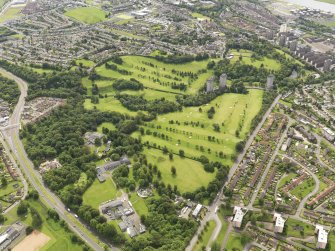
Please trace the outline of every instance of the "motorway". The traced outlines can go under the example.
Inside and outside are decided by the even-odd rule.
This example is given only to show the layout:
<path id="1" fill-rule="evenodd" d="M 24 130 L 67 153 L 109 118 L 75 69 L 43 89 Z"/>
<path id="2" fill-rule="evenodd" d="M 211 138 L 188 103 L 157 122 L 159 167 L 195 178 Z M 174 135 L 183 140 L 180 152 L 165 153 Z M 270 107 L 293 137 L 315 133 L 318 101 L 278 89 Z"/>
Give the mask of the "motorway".
<path id="1" fill-rule="evenodd" d="M 273 102 L 269 108 L 263 116 L 261 121 L 257 126 L 249 137 L 242 152 L 239 154 L 235 162 L 232 167 L 231 167 L 227 178 L 227 182 L 229 182 L 233 176 L 237 169 L 240 163 L 244 157 L 248 149 L 251 145 L 259 131 L 262 127 L 267 118 L 270 114 L 279 101 L 282 95 L 278 95 Z M 216 211 L 215 209 L 220 206 L 221 202 L 220 198 L 223 196 L 223 187 L 212 204 L 208 209 L 208 211 L 206 215 L 201 222 L 197 232 L 193 237 L 190 242 L 187 248 L 186 247 L 186 251 L 192 251 L 194 248 L 196 244 L 198 239 L 198 235 L 201 233 L 205 226 L 208 221 L 212 219 L 216 220 L 219 218 L 215 217 Z"/>
<path id="2" fill-rule="evenodd" d="M 21 92 L 21 95 L 17 104 L 9 120 L 9 126 L 1 129 L 1 135 L 7 143 L 6 147 L 8 151 L 11 150 L 19 165 L 21 167 L 31 184 L 38 192 L 42 201 L 49 207 L 54 209 L 64 221 L 68 224 L 69 228 L 79 236 L 91 247 L 95 250 L 102 251 L 103 249 L 92 237 L 87 235 L 87 233 L 81 230 L 87 227 L 79 220 L 75 218 L 72 214 L 68 213 L 67 209 L 65 206 L 56 195 L 43 185 L 43 181 L 41 175 L 35 170 L 24 149 L 24 147 L 19 137 L 19 127 L 21 115 L 25 104 L 25 97 L 27 96 L 28 86 L 26 82 L 14 75 L 2 69 L 0 69 L 1 74 L 17 82 Z"/>

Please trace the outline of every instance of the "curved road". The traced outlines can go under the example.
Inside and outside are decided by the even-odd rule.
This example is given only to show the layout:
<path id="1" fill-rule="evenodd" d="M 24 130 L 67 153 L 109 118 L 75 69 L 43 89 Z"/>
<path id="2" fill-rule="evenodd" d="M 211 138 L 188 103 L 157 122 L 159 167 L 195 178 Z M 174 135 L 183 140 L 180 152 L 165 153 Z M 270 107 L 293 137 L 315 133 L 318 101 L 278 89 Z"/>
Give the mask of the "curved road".
<path id="1" fill-rule="evenodd" d="M 301 167 L 311 175 L 314 180 L 316 185 L 315 186 L 314 190 L 302 199 L 299 205 L 295 215 L 296 217 L 300 217 L 300 215 L 302 211 L 307 200 L 313 196 L 318 193 L 320 186 L 320 182 L 318 178 L 313 172 L 303 165 L 294 159 L 286 155 L 282 154 L 281 156 L 282 156 L 288 159 L 297 165 L 298 165 Z"/>
<path id="2" fill-rule="evenodd" d="M 23 110 L 28 89 L 28 86 L 26 82 L 14 75 L 4 70 L 0 70 L 0 72 L 7 77 L 17 82 L 21 92 L 20 98 L 9 121 L 9 126 L 1 130 L 2 134 L 14 156 L 16 157 L 18 163 L 23 170 L 33 187 L 37 190 L 45 204 L 54 209 L 64 221 L 68 224 L 69 228 L 79 236 L 90 246 L 95 250 L 101 251 L 104 249 L 99 245 L 89 236 L 85 232 L 80 230 L 86 226 L 74 217 L 74 216 L 68 213 L 64 204 L 60 201 L 56 195 L 51 192 L 48 188 L 44 187 L 42 178 L 38 172 L 34 168 L 25 151 L 22 143 L 19 138 L 19 126 L 21 115 Z"/>

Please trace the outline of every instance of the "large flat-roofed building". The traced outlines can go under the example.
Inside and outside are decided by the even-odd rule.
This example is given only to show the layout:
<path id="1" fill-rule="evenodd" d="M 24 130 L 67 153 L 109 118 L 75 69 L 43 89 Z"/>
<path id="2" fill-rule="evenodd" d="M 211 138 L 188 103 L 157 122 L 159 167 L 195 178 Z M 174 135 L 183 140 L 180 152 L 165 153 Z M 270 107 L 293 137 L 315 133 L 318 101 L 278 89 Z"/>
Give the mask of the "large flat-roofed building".
<path id="1" fill-rule="evenodd" d="M 274 215 L 275 225 L 274 232 L 277 233 L 282 233 L 284 229 L 285 219 L 280 215 L 282 214 L 276 213 Z"/>
<path id="2" fill-rule="evenodd" d="M 202 208 L 202 205 L 201 204 L 197 204 L 197 205 L 193 212 L 192 211 L 192 216 L 196 218 L 199 214 Z"/>
<path id="3" fill-rule="evenodd" d="M 320 225 L 316 225 L 316 227 L 315 231 L 318 235 L 317 238 L 317 242 L 316 247 L 319 249 L 325 249 L 327 245 L 328 236 L 328 232 Z"/>
<path id="4" fill-rule="evenodd" d="M 335 133 L 330 129 L 326 127 L 325 126 L 322 130 L 323 136 L 328 140 L 333 142 L 335 139 Z"/>
<path id="5" fill-rule="evenodd" d="M 234 227 L 239 228 L 240 228 L 243 220 L 244 214 L 244 213 L 241 207 L 235 206 L 234 209 L 233 225 Z"/>

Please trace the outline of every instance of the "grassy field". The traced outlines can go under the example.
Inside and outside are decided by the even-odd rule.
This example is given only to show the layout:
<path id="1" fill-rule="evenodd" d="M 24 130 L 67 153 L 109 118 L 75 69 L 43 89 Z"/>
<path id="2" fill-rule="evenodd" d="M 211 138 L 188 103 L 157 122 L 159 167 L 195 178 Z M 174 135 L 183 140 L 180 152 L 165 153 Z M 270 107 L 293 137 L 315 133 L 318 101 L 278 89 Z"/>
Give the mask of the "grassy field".
<path id="1" fill-rule="evenodd" d="M 80 7 L 78 8 L 72 9 L 65 12 L 64 15 L 75 19 L 81 22 L 87 23 L 88 24 L 92 24 L 96 23 L 101 22 L 107 19 L 106 16 L 106 12 L 103 11 L 103 10 L 93 7 Z"/>
<path id="2" fill-rule="evenodd" d="M 118 192 L 114 184 L 111 179 L 106 179 L 106 181 L 102 183 L 101 183 L 96 179 L 93 183 L 85 192 L 83 196 L 83 204 L 87 204 L 97 209 L 101 203 L 109 200 L 114 199 L 122 193 Z"/>
<path id="3" fill-rule="evenodd" d="M 241 251 L 244 250 L 241 241 L 241 235 L 237 233 L 234 232 L 229 235 L 226 248 L 227 251 L 232 251 L 237 250 Z"/>
<path id="4" fill-rule="evenodd" d="M 169 156 L 162 153 L 162 151 L 153 149 L 145 149 L 144 153 L 147 157 L 148 163 L 156 164 L 162 175 L 162 179 L 163 179 L 166 185 L 169 184 L 173 186 L 176 185 L 181 193 L 187 192 L 191 192 L 195 191 L 198 187 L 202 186 L 206 187 L 210 181 L 214 180 L 214 173 L 205 172 L 201 163 L 190 159 L 180 157 L 176 155 L 174 156 L 173 160 L 169 160 Z M 175 165 L 176 171 L 176 176 L 171 175 L 171 167 Z"/>
<path id="5" fill-rule="evenodd" d="M 297 174 L 295 173 L 289 173 L 289 174 L 282 178 L 279 183 L 278 187 L 279 189 L 287 185 L 292 180 L 296 177 L 297 177 Z"/>
<path id="6" fill-rule="evenodd" d="M 295 196 L 300 200 L 307 196 L 308 194 L 312 192 L 315 186 L 315 183 L 313 178 L 309 178 L 305 180 L 300 184 L 290 191 L 291 194 Z"/>
<path id="7" fill-rule="evenodd" d="M 71 241 L 69 233 L 63 229 L 59 223 L 49 219 L 47 219 L 47 210 L 45 206 L 39 201 L 29 200 L 29 204 L 37 210 L 42 218 L 43 222 L 42 226 L 40 231 L 45 234 L 51 238 L 45 246 L 40 249 L 42 251 L 60 251 L 58 250 L 67 251 L 79 251 L 83 250 L 81 246 L 73 243 Z M 6 215 L 7 219 L 5 224 L 7 225 L 19 220 L 23 222 L 28 225 L 30 225 L 32 221 L 31 215 L 29 214 L 25 217 L 18 217 L 16 212 L 17 205 L 10 213 Z"/>
<path id="8" fill-rule="evenodd" d="M 318 0 L 316 1 L 323 2 L 333 4 L 335 4 L 335 0 Z"/>
<path id="9" fill-rule="evenodd" d="M 230 50 L 228 54 L 233 54 L 234 56 L 231 60 L 232 62 L 236 62 L 239 61 L 240 56 L 242 57 L 241 62 L 241 63 L 255 66 L 255 67 L 260 68 L 262 64 L 266 69 L 275 70 L 275 71 L 280 70 L 281 65 L 279 64 L 281 63 L 273 59 L 266 57 L 263 58 L 259 60 L 260 59 L 255 59 L 251 58 L 252 54 L 252 52 L 247 50 L 239 50 L 241 51 L 234 50 Z"/>
<path id="10" fill-rule="evenodd" d="M 216 226 L 216 224 L 214 220 L 212 220 L 208 222 L 208 226 L 206 227 L 202 233 L 201 238 L 199 237 L 198 243 L 196 245 L 193 250 L 194 251 L 199 251 L 203 250 L 202 248 L 207 246 L 207 245 L 214 230 Z"/>
<path id="11" fill-rule="evenodd" d="M 158 116 L 157 120 L 151 123 L 147 123 L 143 128 L 152 132 L 163 133 L 169 136 L 169 140 L 164 139 L 150 135 L 142 135 L 142 142 L 149 142 L 151 146 L 155 143 L 161 147 L 165 146 L 174 153 L 178 153 L 180 149 L 185 151 L 186 156 L 191 157 L 198 157 L 203 154 L 212 160 L 221 161 L 226 164 L 230 165 L 232 161 L 230 157 L 235 154 L 235 145 L 242 139 L 244 139 L 250 128 L 252 120 L 260 110 L 263 92 L 259 90 L 250 90 L 249 95 L 230 94 L 226 94 L 217 98 L 208 105 L 201 106 L 202 112 L 199 111 L 199 107 L 192 107 L 186 108 L 181 112 L 176 112 Z M 215 107 L 216 112 L 213 119 L 208 119 L 206 111 L 212 106 Z M 214 131 L 213 126 L 214 122 L 220 125 L 220 132 Z M 241 129 L 239 138 L 235 136 L 235 131 L 241 124 Z M 226 157 L 220 158 L 218 155 L 219 150 L 223 152 Z M 178 121 L 181 125 L 175 124 L 169 124 L 170 120 Z M 207 136 L 214 136 L 216 141 L 209 141 Z M 200 126 L 192 126 L 190 122 L 198 122 Z M 133 135 L 139 136 L 138 132 Z M 201 150 L 200 146 L 204 147 Z"/>
<path id="12" fill-rule="evenodd" d="M 287 230 L 286 232 L 287 236 L 292 237 L 300 238 L 303 237 L 313 236 L 314 234 L 314 226 L 311 225 L 291 218 L 288 218 L 286 222 L 285 221 L 285 226 Z"/>
<path id="13" fill-rule="evenodd" d="M 102 123 L 97 129 L 98 132 L 102 133 L 102 128 L 106 128 L 110 130 L 111 132 L 111 130 L 115 130 L 117 128 L 111 123 Z"/>
<path id="14" fill-rule="evenodd" d="M 193 15 L 191 16 L 201 21 L 208 20 L 210 20 L 210 18 L 199 13 L 194 12 L 190 15 Z"/>
<path id="15" fill-rule="evenodd" d="M 11 20 L 21 15 L 21 13 L 20 13 L 22 9 L 22 7 L 10 7 L 12 8 L 8 8 L 4 14 L 0 16 L 0 23 L 3 23 L 9 20 Z"/>
<path id="16" fill-rule="evenodd" d="M 189 63 L 174 65 L 176 64 L 169 64 L 158 61 L 152 58 L 148 58 L 140 56 L 124 56 L 122 58 L 124 62 L 121 66 L 117 65 L 119 69 L 128 71 L 132 73 L 131 75 L 123 75 L 116 71 L 107 68 L 103 65 L 96 68 L 96 72 L 103 77 L 114 79 L 126 79 L 135 78 L 144 84 L 145 87 L 152 88 L 156 90 L 178 93 L 184 93 L 183 91 L 172 89 L 170 85 L 164 85 L 161 83 L 169 83 L 174 81 L 179 83 L 181 82 L 189 85 L 186 93 L 193 94 L 197 92 L 205 83 L 207 79 L 213 75 L 213 71 L 207 71 L 201 74 L 198 74 L 198 78 L 194 80 L 187 76 L 181 76 L 171 72 L 174 70 L 179 71 L 196 73 L 200 70 L 206 69 L 209 60 L 199 61 L 194 61 Z M 161 84 L 155 80 L 158 78 L 160 79 Z M 155 66 L 149 66 L 148 64 L 151 64 Z M 176 77 L 178 81 L 173 80 Z M 112 80 L 110 84 L 112 84 Z"/>

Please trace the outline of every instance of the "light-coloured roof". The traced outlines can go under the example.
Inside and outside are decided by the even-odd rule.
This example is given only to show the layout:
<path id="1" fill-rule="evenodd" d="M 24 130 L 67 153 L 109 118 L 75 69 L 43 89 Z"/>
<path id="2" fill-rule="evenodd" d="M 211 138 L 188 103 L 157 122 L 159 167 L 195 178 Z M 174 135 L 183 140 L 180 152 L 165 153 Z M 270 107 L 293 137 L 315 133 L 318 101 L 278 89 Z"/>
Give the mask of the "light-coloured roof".
<path id="1" fill-rule="evenodd" d="M 318 230 L 318 242 L 321 243 L 327 243 L 328 236 L 328 232 L 325 230 L 324 229 L 322 226 L 318 225 L 316 225 L 316 229 Z"/>
<path id="2" fill-rule="evenodd" d="M 242 208 L 235 206 L 234 210 L 235 212 L 235 214 L 233 220 L 235 222 L 242 222 L 244 214 L 242 210 Z"/>
<path id="3" fill-rule="evenodd" d="M 275 213 L 275 215 L 274 215 L 276 219 L 275 226 L 278 227 L 284 227 L 285 219 L 280 215 L 282 214 Z"/>
<path id="4" fill-rule="evenodd" d="M 195 218 L 197 215 L 198 215 L 202 208 L 202 205 L 201 204 L 197 204 L 197 205 L 192 214 Z"/>
<path id="5" fill-rule="evenodd" d="M 8 234 L 6 233 L 0 236 L 0 244 L 1 244 L 8 238 Z"/>

